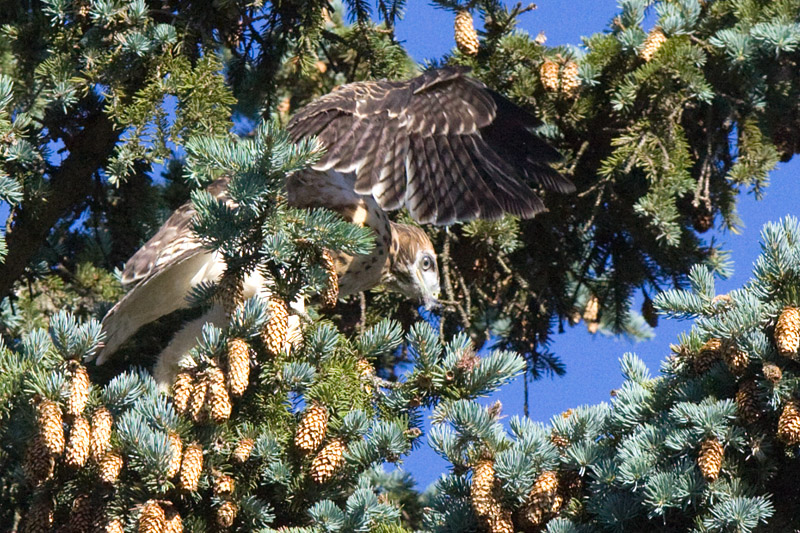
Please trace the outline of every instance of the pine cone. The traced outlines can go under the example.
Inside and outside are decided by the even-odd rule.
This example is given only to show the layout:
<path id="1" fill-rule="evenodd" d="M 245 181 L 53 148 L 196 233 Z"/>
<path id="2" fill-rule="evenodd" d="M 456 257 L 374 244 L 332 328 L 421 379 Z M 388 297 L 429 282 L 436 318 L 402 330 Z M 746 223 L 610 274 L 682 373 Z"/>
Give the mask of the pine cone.
<path id="1" fill-rule="evenodd" d="M 206 403 L 208 387 L 209 383 L 206 375 L 202 374 L 195 382 L 191 394 L 189 398 L 186 410 L 186 415 L 190 417 L 197 423 L 204 422 L 207 413 L 203 409 Z"/>
<path id="2" fill-rule="evenodd" d="M 238 306 L 242 303 L 244 299 L 243 295 L 244 293 L 242 281 L 233 276 L 226 273 L 222 277 L 218 283 L 215 295 L 215 300 L 221 304 L 226 315 L 230 316 Z"/>
<path id="3" fill-rule="evenodd" d="M 495 503 L 493 492 L 494 484 L 494 468 L 492 460 L 482 460 L 476 464 L 473 469 L 471 486 L 470 491 L 472 506 L 478 516 L 485 517 L 489 516 Z"/>
<path id="4" fill-rule="evenodd" d="M 371 395 L 373 391 L 372 379 L 374 375 L 374 369 L 371 363 L 365 359 L 359 359 L 356 364 L 356 369 L 359 374 L 359 378 L 361 382 L 361 388 Z"/>
<path id="5" fill-rule="evenodd" d="M 578 75 L 579 69 L 577 63 L 570 61 L 565 62 L 561 61 L 561 63 L 548 59 L 543 62 L 540 68 L 540 79 L 545 89 L 550 92 L 559 92 L 568 96 L 573 96 L 580 87 L 581 83 Z M 588 325 L 596 322 L 597 315 L 592 316 L 591 305 L 598 302 L 594 295 L 587 304 L 587 312 L 584 312 L 584 320 Z"/>
<path id="6" fill-rule="evenodd" d="M 460 10 L 455 17 L 454 28 L 454 39 L 459 51 L 468 56 L 476 56 L 479 50 L 480 42 L 477 33 L 475 29 L 472 16 L 468 10 Z"/>
<path id="7" fill-rule="evenodd" d="M 164 533 L 166 518 L 164 511 L 158 502 L 150 500 L 142 507 L 139 518 L 138 531 L 140 533 Z"/>
<path id="8" fill-rule="evenodd" d="M 170 460 L 167 473 L 167 477 L 171 479 L 179 472 L 181 464 L 182 454 L 182 442 L 180 436 L 174 432 L 170 432 L 168 436 L 170 447 Z"/>
<path id="9" fill-rule="evenodd" d="M 490 533 L 514 533 L 514 529 L 511 512 L 507 510 L 498 504 L 495 504 L 492 508 L 490 514 L 486 519 Z"/>
<path id="10" fill-rule="evenodd" d="M 65 463 L 69 466 L 75 468 L 79 468 L 84 466 L 90 454 L 91 430 L 89 422 L 82 416 L 78 415 L 73 420 L 69 435 L 69 439 L 66 445 L 65 458 Z"/>
<path id="11" fill-rule="evenodd" d="M 211 367 L 206 371 L 208 382 L 208 389 L 207 398 L 209 406 L 211 419 L 217 423 L 222 423 L 229 419 L 232 410 L 232 406 L 225 379 L 223 372 L 217 367 Z"/>
<path id="12" fill-rule="evenodd" d="M 557 473 L 553 471 L 544 471 L 536 479 L 527 501 L 522 510 L 522 519 L 534 527 L 540 527 L 551 516 L 558 513 L 563 502 L 563 498 L 559 493 L 559 481 Z"/>
<path id="13" fill-rule="evenodd" d="M 694 229 L 699 233 L 705 233 L 713 227 L 714 221 L 714 214 L 710 207 L 702 202 L 699 206 L 695 207 L 692 213 L 692 221 Z"/>
<path id="14" fill-rule="evenodd" d="M 748 380 L 741 383 L 735 397 L 739 416 L 747 423 L 754 423 L 761 415 L 761 411 L 759 408 L 757 397 L 757 387 L 756 382 L 752 380 Z"/>
<path id="15" fill-rule="evenodd" d="M 225 474 L 221 474 L 216 477 L 214 483 L 213 489 L 214 495 L 218 497 L 223 496 L 229 496 L 234 491 L 235 485 L 234 479 L 230 476 Z"/>
<path id="16" fill-rule="evenodd" d="M 124 533 L 124 521 L 120 518 L 113 518 L 108 521 L 102 531 L 105 533 Z"/>
<path id="17" fill-rule="evenodd" d="M 183 533 L 183 528 L 182 519 L 179 513 L 174 508 L 170 508 L 165 513 L 166 517 L 165 522 L 163 533 Z"/>
<path id="18" fill-rule="evenodd" d="M 295 445 L 301 450 L 305 452 L 313 452 L 320 446 L 326 434 L 328 419 L 328 411 L 326 407 L 317 403 L 313 403 L 306 411 L 297 429 L 295 437 Z"/>
<path id="19" fill-rule="evenodd" d="M 227 528 L 232 525 L 238 512 L 237 506 L 232 501 L 226 501 L 218 508 L 216 520 L 219 527 Z"/>
<path id="20" fill-rule="evenodd" d="M 334 439 L 326 445 L 313 460 L 311 466 L 310 474 L 313 480 L 318 483 L 323 483 L 329 480 L 335 472 L 344 462 L 344 458 L 345 444 L 339 439 Z"/>
<path id="21" fill-rule="evenodd" d="M 640 53 L 640 56 L 644 61 L 649 62 L 665 42 L 668 39 L 660 28 L 653 28 L 648 35 L 646 40 Z"/>
<path id="22" fill-rule="evenodd" d="M 575 95 L 578 91 L 581 85 L 581 82 L 579 76 L 579 69 L 578 64 L 572 61 L 568 61 L 562 68 L 561 77 L 561 92 L 569 96 Z"/>
<path id="23" fill-rule="evenodd" d="M 177 374 L 173 388 L 173 402 L 176 410 L 179 414 L 183 414 L 186 412 L 188 403 L 191 395 L 194 389 L 194 377 L 192 372 L 188 370 L 183 370 Z"/>
<path id="24" fill-rule="evenodd" d="M 780 440 L 791 446 L 800 444 L 800 403 L 796 400 L 792 400 L 787 402 L 779 418 L 778 425 L 777 435 Z"/>
<path id="25" fill-rule="evenodd" d="M 749 365 L 749 358 L 747 353 L 732 344 L 725 349 L 723 355 L 726 363 L 731 373 L 737 376 L 743 375 Z"/>
<path id="26" fill-rule="evenodd" d="M 698 465 L 703 476 L 707 481 L 711 482 L 716 480 L 720 474 L 721 466 L 724 454 L 724 450 L 722 445 L 716 437 L 712 437 L 704 440 L 701 446 L 697 461 Z"/>
<path id="27" fill-rule="evenodd" d="M 202 470 L 203 464 L 203 452 L 202 448 L 199 444 L 193 443 L 186 447 L 183 458 L 180 473 L 180 486 L 187 491 L 196 491 Z"/>
<path id="28" fill-rule="evenodd" d="M 568 447 L 570 443 L 569 439 L 559 433 L 553 428 L 550 435 L 550 439 L 551 443 L 557 447 L 562 449 Z"/>
<path id="29" fill-rule="evenodd" d="M 113 422 L 113 418 L 109 410 L 104 407 L 100 407 L 95 412 L 92 418 L 91 425 L 91 455 L 97 462 L 101 459 L 110 446 Z"/>
<path id="30" fill-rule="evenodd" d="M 766 379 L 775 384 L 782 380 L 782 371 L 780 367 L 772 363 L 767 363 L 762 366 L 762 371 Z"/>
<path id="31" fill-rule="evenodd" d="M 557 92 L 559 89 L 559 67 L 557 63 L 548 59 L 543 62 L 540 68 L 540 78 L 543 85 L 546 90 L 552 92 Z"/>
<path id="32" fill-rule="evenodd" d="M 269 354 L 273 356 L 277 356 L 281 353 L 286 342 L 288 331 L 288 307 L 284 301 L 276 297 L 270 297 L 268 304 L 270 315 L 262 333 L 262 339 Z"/>
<path id="33" fill-rule="evenodd" d="M 96 506 L 92 502 L 90 497 L 85 494 L 81 494 L 74 500 L 71 512 L 68 520 L 67 529 L 70 533 L 82 533 L 90 531 L 95 521 Z"/>
<path id="34" fill-rule="evenodd" d="M 333 258 L 328 250 L 324 249 L 322 253 L 322 261 L 327 273 L 327 284 L 322 296 L 322 302 L 324 307 L 335 307 L 338 299 L 339 289 L 339 284 L 334 262 Z"/>
<path id="35" fill-rule="evenodd" d="M 51 478 L 54 472 L 55 464 L 55 459 L 46 446 L 41 435 L 37 434 L 27 448 L 23 465 L 23 469 L 27 479 L 33 486 L 37 486 Z"/>
<path id="36" fill-rule="evenodd" d="M 722 349 L 722 343 L 720 339 L 712 338 L 707 341 L 701 348 L 698 354 L 693 359 L 693 363 L 694 369 L 697 374 L 703 374 L 709 370 L 721 357 Z"/>
<path id="37" fill-rule="evenodd" d="M 64 451 L 65 441 L 62 414 L 60 406 L 51 400 L 43 399 L 37 405 L 38 426 L 43 443 L 51 454 L 58 455 Z"/>
<path id="38" fill-rule="evenodd" d="M 249 384 L 250 362 L 250 348 L 244 339 L 237 338 L 229 341 L 228 346 L 228 379 L 231 394 L 235 396 L 241 396 L 245 391 Z"/>
<path id="39" fill-rule="evenodd" d="M 54 516 L 52 499 L 48 496 L 40 496 L 34 501 L 25 514 L 19 533 L 51 533 Z"/>
<path id="40" fill-rule="evenodd" d="M 246 462 L 249 458 L 254 446 L 254 442 L 253 439 L 247 438 L 242 438 L 239 442 L 234 450 L 232 454 L 232 458 L 237 462 L 242 463 Z"/>
<path id="41" fill-rule="evenodd" d="M 796 307 L 785 307 L 781 313 L 775 326 L 774 335 L 775 342 L 779 352 L 783 356 L 795 359 L 797 355 L 798 346 L 800 346 L 800 309 Z"/>
<path id="42" fill-rule="evenodd" d="M 70 393 L 67 402 L 67 414 L 71 416 L 78 416 L 82 414 L 84 410 L 88 400 L 90 388 L 90 380 L 86 368 L 82 365 L 75 363 L 71 368 Z"/>
<path id="43" fill-rule="evenodd" d="M 659 316 L 654 304 L 652 300 L 647 296 L 641 306 L 641 314 L 645 321 L 650 327 L 655 328 L 658 326 Z"/>
<path id="44" fill-rule="evenodd" d="M 112 451 L 108 451 L 99 462 L 99 477 L 104 483 L 113 484 L 118 478 L 124 463 L 123 457 L 119 453 Z"/>

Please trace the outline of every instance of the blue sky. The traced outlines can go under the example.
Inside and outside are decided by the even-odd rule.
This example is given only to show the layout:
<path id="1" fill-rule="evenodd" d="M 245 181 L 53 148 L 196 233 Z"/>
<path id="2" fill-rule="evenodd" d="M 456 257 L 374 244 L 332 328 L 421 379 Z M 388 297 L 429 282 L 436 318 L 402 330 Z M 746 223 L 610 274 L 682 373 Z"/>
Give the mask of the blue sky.
<path id="1" fill-rule="evenodd" d="M 659 364 L 669 353 L 669 344 L 676 342 L 679 333 L 692 327 L 690 321 L 682 322 L 662 319 L 653 340 L 634 344 L 624 339 L 588 334 L 582 323 L 556 337 L 551 349 L 560 356 L 567 366 L 567 376 L 533 382 L 529 388 L 530 418 L 544 422 L 571 407 L 608 401 L 610 391 L 620 386 L 622 380 L 619 361 L 625 352 L 633 352 L 643 359 L 654 374 L 658 372 Z M 741 194 L 738 209 L 744 225 L 739 235 L 712 230 L 704 236 L 713 237 L 732 253 L 734 273 L 730 279 L 717 281 L 717 293 L 722 294 L 739 287 L 749 279 L 753 263 L 760 252 L 760 229 L 766 223 L 797 212 L 795 207 L 800 196 L 795 190 L 795 181 L 800 172 L 800 159 L 781 165 L 771 176 L 771 183 L 761 201 L 756 201 L 752 194 Z M 533 36 L 544 30 L 548 46 L 567 44 L 581 45 L 581 37 L 604 30 L 618 9 L 616 2 L 609 0 L 540 0 L 537 9 L 522 16 L 519 27 Z M 454 16 L 449 12 L 436 9 L 423 0 L 408 0 L 405 19 L 397 26 L 397 34 L 417 62 L 439 57 L 453 47 L 452 25 Z M 426 487 L 448 468 L 448 463 L 424 446 L 405 461 L 405 468 L 412 473 L 421 488 Z M 518 379 L 482 403 L 491 403 L 497 398 L 503 403 L 506 419 L 523 412 L 523 382 Z"/>

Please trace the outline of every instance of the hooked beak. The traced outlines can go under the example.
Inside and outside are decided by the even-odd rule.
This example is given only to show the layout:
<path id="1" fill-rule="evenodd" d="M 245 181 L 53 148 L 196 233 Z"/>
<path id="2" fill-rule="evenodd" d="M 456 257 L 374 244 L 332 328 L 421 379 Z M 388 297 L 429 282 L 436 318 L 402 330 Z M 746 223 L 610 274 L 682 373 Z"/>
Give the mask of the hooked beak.
<path id="1" fill-rule="evenodd" d="M 424 277 L 419 269 L 415 269 L 415 273 L 420 289 L 424 308 L 429 311 L 437 309 L 442 306 L 438 303 L 439 292 L 438 284 L 434 290 L 429 290 L 424 280 Z"/>

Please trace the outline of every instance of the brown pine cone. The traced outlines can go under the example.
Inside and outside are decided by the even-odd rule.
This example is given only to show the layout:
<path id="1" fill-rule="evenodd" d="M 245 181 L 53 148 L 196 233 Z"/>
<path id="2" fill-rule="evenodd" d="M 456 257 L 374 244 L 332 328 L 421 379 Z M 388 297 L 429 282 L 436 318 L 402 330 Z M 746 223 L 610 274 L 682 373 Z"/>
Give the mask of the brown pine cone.
<path id="1" fill-rule="evenodd" d="M 99 477 L 104 483 L 113 484 L 118 478 L 124 463 L 123 457 L 119 453 L 112 451 L 108 451 L 99 462 Z"/>
<path id="2" fill-rule="evenodd" d="M 197 490 L 198 483 L 202 472 L 203 462 L 203 452 L 202 448 L 199 444 L 193 443 L 186 447 L 184 454 L 180 472 L 180 485 L 184 490 L 192 492 Z"/>
<path id="3" fill-rule="evenodd" d="M 62 413 L 59 405 L 52 401 L 47 399 L 42 399 L 37 406 L 37 413 L 39 432 L 42 437 L 42 441 L 50 453 L 54 455 L 60 455 L 64 450 L 65 442 Z"/>
<path id="4" fill-rule="evenodd" d="M 774 331 L 774 339 L 779 352 L 782 356 L 795 359 L 800 345 L 800 308 L 794 307 L 785 307 L 781 313 L 776 323 Z"/>
<path id="5" fill-rule="evenodd" d="M 67 530 L 71 533 L 82 533 L 90 531 L 95 521 L 95 517 L 97 508 L 92 502 L 90 497 L 85 494 L 81 494 L 73 501 L 72 508 L 67 525 Z"/>
<path id="6" fill-rule="evenodd" d="M 563 502 L 563 497 L 559 493 L 559 480 L 556 471 L 545 471 L 538 476 L 535 481 L 522 512 L 522 516 L 523 520 L 534 527 L 538 527 L 544 525 L 545 521 L 555 514 L 558 513 Z"/>
<path id="7" fill-rule="evenodd" d="M 757 396 L 757 387 L 756 382 L 752 380 L 748 380 L 741 383 L 735 397 L 738 413 L 742 420 L 751 424 L 757 421 L 761 415 L 761 410 L 759 407 Z"/>
<path id="8" fill-rule="evenodd" d="M 460 10 L 455 17 L 454 28 L 454 39 L 459 50 L 464 54 L 470 56 L 476 56 L 479 50 L 480 42 L 474 26 L 473 18 L 468 10 Z"/>
<path id="9" fill-rule="evenodd" d="M 268 307 L 270 312 L 270 316 L 265 325 L 262 335 L 262 339 L 268 353 L 273 356 L 277 356 L 281 353 L 286 342 L 289 328 L 288 319 L 288 306 L 282 299 L 275 297 L 271 297 L 268 303 Z"/>
<path id="10" fill-rule="evenodd" d="M 237 506 L 232 501 L 224 501 L 217 511 L 217 523 L 220 527 L 227 528 L 232 526 L 238 512 Z"/>
<path id="11" fill-rule="evenodd" d="M 168 478 L 172 478 L 179 472 L 181 464 L 183 447 L 180 436 L 174 432 L 170 432 L 168 436 L 170 447 L 170 460 L 167 475 Z"/>
<path id="12" fill-rule="evenodd" d="M 313 403 L 306 411 L 300 423 L 299 423 L 295 437 L 295 445 L 301 450 L 305 452 L 313 452 L 320 446 L 326 434 L 328 419 L 328 411 L 326 407 L 318 403 Z"/>
<path id="13" fill-rule="evenodd" d="M 53 502 L 50 496 L 40 495 L 34 501 L 24 515 L 19 532 L 22 533 L 49 533 L 52 529 L 54 517 L 53 506 Z"/>
<path id="14" fill-rule="evenodd" d="M 139 516 L 138 533 L 163 533 L 165 527 L 166 517 L 163 509 L 158 502 L 151 500 L 146 503 L 142 508 Z"/>
<path id="15" fill-rule="evenodd" d="M 749 359 L 748 354 L 734 345 L 732 344 L 724 349 L 723 355 L 725 362 L 732 374 L 739 376 L 743 375 L 749 365 Z"/>
<path id="16" fill-rule="evenodd" d="M 319 483 L 323 483 L 329 480 L 334 475 L 335 471 L 343 465 L 344 461 L 345 444 L 339 439 L 334 439 L 326 445 L 313 460 L 311 466 L 310 475 L 315 482 Z"/>
<path id="17" fill-rule="evenodd" d="M 235 486 L 234 480 L 230 475 L 222 474 L 217 476 L 214 482 L 213 491 L 214 495 L 218 497 L 223 496 L 228 496 L 233 493 Z"/>
<path id="18" fill-rule="evenodd" d="M 217 367 L 210 367 L 206 372 L 208 383 L 207 401 L 209 408 L 211 419 L 217 423 L 222 423 L 229 419 L 232 410 L 232 406 L 225 379 L 223 372 Z"/>
<path id="19" fill-rule="evenodd" d="M 237 462 L 242 463 L 246 462 L 249 458 L 254 446 L 254 442 L 253 439 L 247 438 L 242 438 L 237 445 L 232 454 L 232 458 Z"/>
<path id="20" fill-rule="evenodd" d="M 67 402 L 67 414 L 71 416 L 78 416 L 82 414 L 88 401 L 90 389 L 90 380 L 86 367 L 76 362 L 71 365 L 70 393 Z"/>
<path id="21" fill-rule="evenodd" d="M 249 384 L 250 362 L 250 348 L 246 341 L 239 338 L 229 340 L 228 347 L 228 378 L 231 395 L 240 396 L 245 392 Z"/>
<path id="22" fill-rule="evenodd" d="M 716 480 L 720 474 L 721 466 L 724 455 L 724 450 L 722 445 L 716 437 L 711 437 L 702 442 L 697 461 L 698 465 L 703 476 L 709 482 Z"/>
<path id="23" fill-rule="evenodd" d="M 640 53 L 640 57 L 647 62 L 648 62 L 654 57 L 656 53 L 666 41 L 668 39 L 660 28 L 653 28 L 648 35 L 646 40 Z"/>
<path id="24" fill-rule="evenodd" d="M 182 519 L 180 515 L 177 510 L 171 507 L 166 510 L 165 516 L 165 524 L 163 532 L 166 533 L 183 533 L 183 528 Z"/>
<path id="25" fill-rule="evenodd" d="M 173 385 L 173 400 L 176 410 L 179 414 L 183 414 L 186 412 L 189 400 L 194 388 L 194 378 L 193 373 L 189 370 L 184 370 L 179 372 Z"/>
<path id="26" fill-rule="evenodd" d="M 113 518 L 107 521 L 105 527 L 101 530 L 105 533 L 124 533 L 124 523 L 122 519 L 118 518 Z"/>
<path id="27" fill-rule="evenodd" d="M 694 355 L 693 362 L 694 369 L 697 374 L 703 374 L 709 370 L 721 358 L 723 345 L 721 339 L 711 338 L 702 346 L 698 354 Z"/>
<path id="28" fill-rule="evenodd" d="M 90 454 L 91 434 L 91 430 L 89 422 L 82 416 L 78 415 L 73 420 L 69 435 L 69 439 L 66 445 L 65 458 L 65 463 L 69 466 L 75 468 L 79 468 L 84 466 Z"/>
<path id="29" fill-rule="evenodd" d="M 200 423 L 205 420 L 206 414 L 204 408 L 206 404 L 207 394 L 209 384 L 206 375 L 203 374 L 195 381 L 192 392 L 189 398 L 186 410 L 186 415 L 192 418 L 196 423 Z"/>
<path id="30" fill-rule="evenodd" d="M 800 403 L 796 400 L 790 400 L 785 406 L 779 418 L 777 434 L 778 438 L 789 446 L 800 444 Z"/>
<path id="31" fill-rule="evenodd" d="M 494 469 L 492 460 L 482 460 L 476 464 L 473 469 L 471 486 L 470 490 L 471 502 L 476 514 L 483 517 L 489 516 L 495 503 L 493 494 L 494 482 Z"/>
<path id="32" fill-rule="evenodd" d="M 53 476 L 55 465 L 55 459 L 46 446 L 41 435 L 37 434 L 33 439 L 27 448 L 25 454 L 25 460 L 23 464 L 23 470 L 28 481 L 34 486 L 38 486 L 45 481 L 49 480 Z"/>
<path id="33" fill-rule="evenodd" d="M 95 412 L 92 418 L 91 425 L 91 454 L 92 458 L 98 461 L 103 457 L 110 446 L 113 423 L 113 418 L 109 410 L 104 407 L 100 407 Z"/>

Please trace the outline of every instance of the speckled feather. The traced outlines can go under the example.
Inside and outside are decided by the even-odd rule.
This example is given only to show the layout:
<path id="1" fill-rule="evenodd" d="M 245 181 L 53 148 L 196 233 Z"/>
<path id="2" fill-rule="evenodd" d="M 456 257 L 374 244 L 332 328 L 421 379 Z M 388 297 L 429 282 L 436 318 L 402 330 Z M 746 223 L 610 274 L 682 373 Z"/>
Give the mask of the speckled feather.
<path id="1" fill-rule="evenodd" d="M 289 123 L 288 128 L 295 141 L 315 134 L 327 148 L 326 155 L 313 167 L 319 171 L 333 170 L 356 173 L 355 190 L 360 194 L 374 196 L 381 208 L 389 210 L 406 206 L 414 219 L 421 223 L 445 224 L 477 218 L 499 218 L 505 211 L 527 219 L 544 210 L 542 201 L 526 183 L 542 185 L 545 189 L 566 192 L 574 190 L 573 185 L 548 165 L 560 155 L 532 132 L 541 122 L 478 81 L 466 76 L 467 68 L 447 67 L 428 71 L 416 78 L 401 82 L 361 82 L 345 85 L 301 109 Z"/>
<path id="2" fill-rule="evenodd" d="M 445 67 L 402 82 L 360 82 L 346 85 L 302 108 L 287 126 L 294 141 L 316 134 L 326 148 L 325 156 L 312 168 L 291 175 L 287 182 L 289 204 L 299 207 L 325 207 L 339 212 L 346 220 L 372 228 L 377 233 L 376 246 L 371 254 L 354 257 L 340 254 L 334 258 L 342 295 L 357 293 L 393 279 L 389 271 L 394 261 L 409 261 L 406 270 L 410 272 L 418 252 L 423 249 L 436 257 L 425 234 L 390 222 L 385 211 L 406 207 L 417 222 L 443 224 L 478 218 L 498 218 L 505 212 L 528 218 L 545 209 L 540 199 L 526 183 L 539 185 L 548 190 L 569 192 L 575 187 L 548 165 L 559 158 L 558 153 L 532 132 L 541 122 L 467 75 L 467 68 Z M 105 349 L 98 354 L 97 363 L 102 363 L 141 326 L 187 305 L 186 295 L 200 283 L 217 281 L 226 266 L 219 255 L 205 250 L 191 228 L 195 211 L 190 201 L 175 211 L 158 232 L 128 261 L 122 276 L 123 285 L 135 287 L 107 313 L 102 325 L 107 334 Z M 218 200 L 232 202 L 227 195 L 228 179 L 222 178 L 207 189 Z M 247 297 L 263 285 L 263 280 L 253 279 Z"/>

